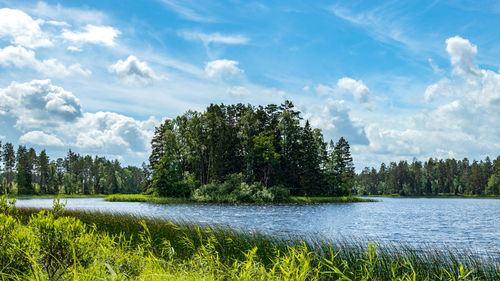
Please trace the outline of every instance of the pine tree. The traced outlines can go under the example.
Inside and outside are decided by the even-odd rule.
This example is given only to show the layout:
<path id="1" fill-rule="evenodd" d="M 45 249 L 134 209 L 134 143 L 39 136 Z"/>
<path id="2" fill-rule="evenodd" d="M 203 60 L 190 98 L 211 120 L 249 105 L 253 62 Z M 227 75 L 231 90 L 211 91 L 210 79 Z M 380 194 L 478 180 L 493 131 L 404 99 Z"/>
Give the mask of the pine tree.
<path id="1" fill-rule="evenodd" d="M 48 176 L 49 172 L 48 170 L 49 166 L 49 159 L 47 155 L 45 150 L 41 150 L 40 155 L 38 157 L 38 172 L 40 179 L 39 177 L 40 191 L 41 193 L 45 194 L 49 193 L 49 188 L 47 183 L 49 175 Z"/>
<path id="2" fill-rule="evenodd" d="M 328 163 L 328 183 L 330 187 L 330 195 L 341 196 L 349 195 L 354 185 L 354 179 L 355 173 L 353 161 L 350 151 L 350 147 L 347 141 L 342 136 L 335 145 L 333 150 L 330 155 Z M 333 146 L 333 142 L 331 142 L 330 146 Z"/>
<path id="3" fill-rule="evenodd" d="M 16 178 L 17 182 L 18 194 L 33 194 L 34 190 L 32 184 L 32 164 L 30 160 L 30 156 L 25 146 L 19 146 L 17 152 L 17 168 L 16 166 L 17 174 Z"/>
<path id="4" fill-rule="evenodd" d="M 9 194 L 11 189 L 11 184 L 13 176 L 13 170 L 16 163 L 16 156 L 14 152 L 14 147 L 12 143 L 6 142 L 3 146 L 2 157 L 4 165 L 4 173 L 6 181 L 5 193 Z"/>

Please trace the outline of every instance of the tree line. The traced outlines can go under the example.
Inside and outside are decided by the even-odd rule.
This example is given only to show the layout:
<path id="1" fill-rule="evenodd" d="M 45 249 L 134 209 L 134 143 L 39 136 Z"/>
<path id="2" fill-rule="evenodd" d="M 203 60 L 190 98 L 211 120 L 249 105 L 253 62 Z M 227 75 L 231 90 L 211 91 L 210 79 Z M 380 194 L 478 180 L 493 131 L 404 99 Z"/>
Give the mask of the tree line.
<path id="1" fill-rule="evenodd" d="M 312 128 L 309 122 L 301 117 L 299 112 L 289 100 L 280 105 L 271 104 L 266 106 L 210 104 L 204 112 L 190 111 L 173 119 L 168 119 L 156 128 L 152 142 L 152 152 L 148 162 L 152 177 L 149 184 L 151 188 L 148 192 L 154 192 L 162 196 L 187 197 L 196 194 L 201 196 L 202 190 L 218 189 L 212 185 L 220 184 L 217 192 L 231 192 L 233 185 L 225 182 L 234 182 L 237 186 L 246 183 L 264 190 L 273 187 L 280 187 L 286 190 L 292 195 L 313 195 L 334 196 L 348 195 L 354 183 L 354 167 L 348 142 L 342 137 L 336 142 L 325 142 L 321 130 Z"/>
<path id="2" fill-rule="evenodd" d="M 65 157 L 51 160 L 44 149 L 37 155 L 35 149 L 20 145 L 15 152 L 13 145 L 8 142 L 4 144 L 0 143 L 0 163 L 2 163 L 0 171 L 0 182 L 3 194 L 9 194 L 96 194 L 133 193 L 140 193 L 142 185 L 145 181 L 147 176 L 147 170 L 132 166 L 122 167 L 117 160 L 109 160 L 104 157 L 77 154 L 70 149 Z"/>
<path id="3" fill-rule="evenodd" d="M 365 167 L 361 173 L 356 176 L 356 185 L 355 189 L 358 194 L 369 194 L 373 195 L 384 194 L 417 195 L 432 195 L 443 194 L 466 195 L 500 195 L 500 155 L 492 162 L 488 156 L 479 162 L 475 160 L 471 162 L 466 157 L 462 160 L 448 159 L 435 159 L 431 158 L 424 162 L 413 160 L 411 164 L 406 161 L 392 162 L 388 165 L 382 163 L 379 169 Z"/>

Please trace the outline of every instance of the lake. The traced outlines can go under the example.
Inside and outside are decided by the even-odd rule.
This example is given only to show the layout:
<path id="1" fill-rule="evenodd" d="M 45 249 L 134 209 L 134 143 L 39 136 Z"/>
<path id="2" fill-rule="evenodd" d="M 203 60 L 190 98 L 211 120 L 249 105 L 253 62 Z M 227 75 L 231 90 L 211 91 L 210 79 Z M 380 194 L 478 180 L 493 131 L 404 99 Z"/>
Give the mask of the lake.
<path id="1" fill-rule="evenodd" d="M 130 202 L 107 202 L 100 198 L 92 198 L 78 199 L 67 199 L 67 209 L 94 210 L 105 212 L 132 214 L 138 216 L 158 217 L 178 221 L 188 221 L 208 225 L 218 224 L 248 231 L 256 231 L 276 235 L 298 235 L 306 237 L 314 237 L 319 236 L 327 239 L 348 238 L 376 241 L 380 243 L 394 242 L 398 243 L 403 242 L 417 247 L 430 244 L 434 247 L 454 247 L 470 249 L 500 258 L 500 200 L 494 199 L 375 198 L 378 202 L 337 204 L 291 205 L 218 205 L 172 204 L 164 205 Z M 51 208 L 53 199 L 25 199 L 17 201 L 17 206 Z"/>

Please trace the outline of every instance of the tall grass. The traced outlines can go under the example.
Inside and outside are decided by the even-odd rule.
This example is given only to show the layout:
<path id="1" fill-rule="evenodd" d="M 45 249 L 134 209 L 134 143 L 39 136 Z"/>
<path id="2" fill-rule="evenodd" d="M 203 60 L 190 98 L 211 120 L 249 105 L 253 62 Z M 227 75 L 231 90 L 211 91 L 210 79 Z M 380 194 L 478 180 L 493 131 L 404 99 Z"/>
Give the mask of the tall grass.
<path id="1" fill-rule="evenodd" d="M 67 250 L 73 255 L 76 247 L 85 253 L 74 257 L 73 262 L 61 263 L 61 276 L 82 280 L 111 279 L 119 280 L 123 279 L 158 280 L 172 279 L 189 280 L 500 280 L 499 257 L 482 257 L 467 251 L 452 249 L 415 249 L 410 246 L 390 244 L 381 246 L 373 242 L 365 243 L 359 241 L 344 239 L 335 242 L 322 240 L 277 237 L 254 233 L 245 233 L 219 226 L 204 227 L 188 222 L 173 223 L 160 219 L 147 219 L 125 215 L 94 212 L 62 210 L 57 207 L 54 222 L 68 216 L 85 225 L 85 231 L 81 236 L 72 238 L 83 246 L 79 248 L 74 245 Z M 38 209 L 17 209 L 14 213 L 11 208 L 8 212 L 18 223 L 18 229 L 26 228 L 37 233 L 38 220 L 50 221 L 48 212 L 40 217 Z M 49 280 L 46 265 L 35 252 L 31 257 L 30 268 L 24 272 L 15 272 L 4 278 Z M 84 249 L 88 239 L 92 240 L 92 249 Z M 5 243 L 0 241 L 1 252 L 5 249 Z"/>
<path id="2" fill-rule="evenodd" d="M 160 204 L 179 203 L 199 203 L 198 201 L 188 198 L 160 197 L 150 195 L 136 194 L 114 194 L 106 197 L 105 201 L 116 202 L 143 202 Z M 327 203 L 343 203 L 366 202 L 372 202 L 373 200 L 352 196 L 334 197 L 310 197 L 294 196 L 290 196 L 286 201 L 280 203 L 306 204 Z"/>

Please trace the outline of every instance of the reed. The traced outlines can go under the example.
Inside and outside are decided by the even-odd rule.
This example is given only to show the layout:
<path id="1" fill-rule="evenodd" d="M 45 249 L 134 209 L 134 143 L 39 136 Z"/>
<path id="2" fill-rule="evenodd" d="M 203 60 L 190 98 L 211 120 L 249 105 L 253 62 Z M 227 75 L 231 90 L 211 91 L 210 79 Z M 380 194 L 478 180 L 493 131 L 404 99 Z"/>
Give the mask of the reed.
<path id="1" fill-rule="evenodd" d="M 105 201 L 116 202 L 142 202 L 160 204 L 185 203 L 200 203 L 190 198 L 157 197 L 157 196 L 138 194 L 114 194 L 106 197 Z M 294 196 L 290 196 L 287 201 L 280 203 L 305 204 L 330 203 L 345 203 L 368 202 L 372 202 L 373 200 L 352 196 L 334 197 L 310 197 Z M 267 204 L 265 203 L 258 203 L 261 204 Z"/>
<path id="2" fill-rule="evenodd" d="M 280 237 L 237 231 L 221 226 L 208 226 L 187 222 L 171 222 L 161 219 L 135 217 L 130 215 L 68 210 L 58 210 L 56 217 L 70 217 L 85 225 L 85 231 L 91 238 L 75 237 L 75 241 L 86 247 L 88 239 L 92 239 L 92 248 L 99 247 L 99 251 L 88 250 L 86 255 L 60 271 L 65 273 L 61 276 L 80 280 L 111 279 L 163 280 L 168 279 L 193 280 L 397 280 L 496 280 L 500 277 L 500 266 L 498 257 L 485 257 L 469 251 L 454 249 L 435 249 L 430 246 L 425 249 L 417 249 L 407 245 L 387 244 L 381 245 L 371 242 L 342 238 L 335 241 L 329 241 L 312 237 Z M 10 216 L 16 218 L 18 229 L 26 229 L 17 233 L 33 231 L 34 220 L 41 220 L 38 209 L 19 208 Z M 29 274 L 12 273 L 15 278 L 47 280 L 46 265 L 33 253 Z M 6 243 L 0 242 L 3 251 Z"/>

